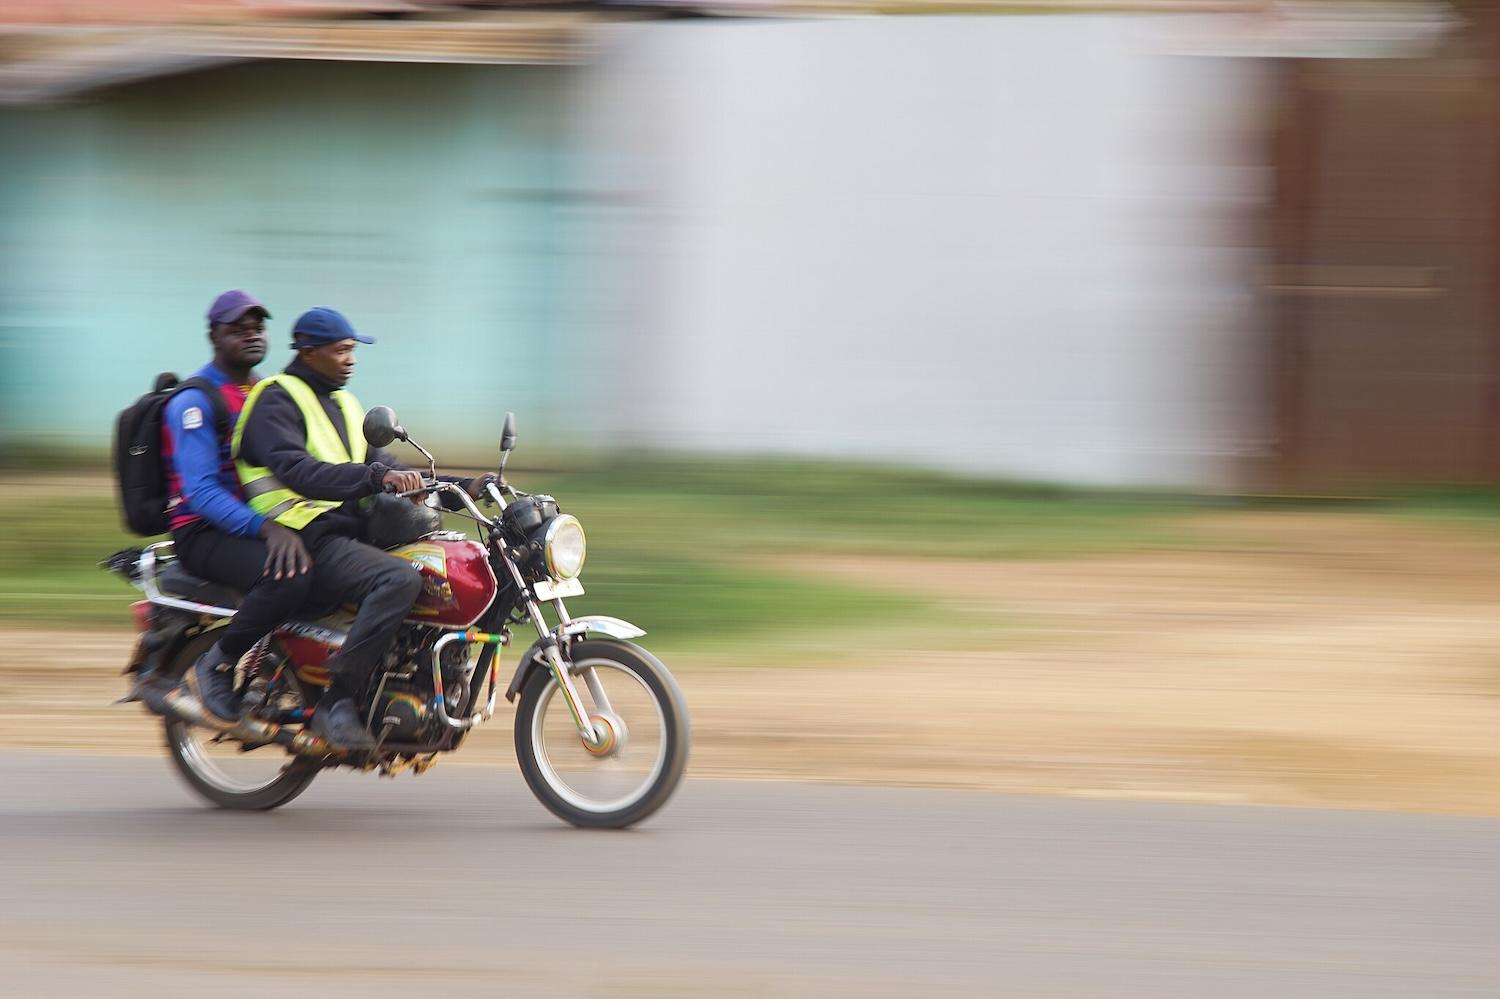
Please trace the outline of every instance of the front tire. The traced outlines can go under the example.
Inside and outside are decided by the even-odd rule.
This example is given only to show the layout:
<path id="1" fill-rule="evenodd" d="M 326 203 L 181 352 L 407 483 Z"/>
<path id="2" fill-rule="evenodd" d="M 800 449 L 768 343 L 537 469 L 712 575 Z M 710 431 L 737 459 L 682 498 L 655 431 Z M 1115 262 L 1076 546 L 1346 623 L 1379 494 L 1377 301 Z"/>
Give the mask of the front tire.
<path id="1" fill-rule="evenodd" d="M 318 760 L 292 755 L 276 745 L 258 747 L 246 753 L 239 753 L 239 742 L 227 739 L 215 743 L 213 730 L 200 728 L 169 715 L 163 719 L 166 745 L 178 773 L 194 791 L 211 803 L 224 809 L 258 811 L 273 809 L 292 801 L 308 787 L 321 769 Z M 215 630 L 199 637 L 182 648 L 170 663 L 171 676 L 179 679 L 218 638 Z M 260 754 L 279 754 L 285 761 L 278 769 L 275 765 L 276 757 L 266 758 Z"/>
<path id="2" fill-rule="evenodd" d="M 576 674 L 574 681 L 586 706 L 597 708 L 582 674 L 591 669 L 628 733 L 615 754 L 597 758 L 585 750 L 550 669 L 543 666 L 532 671 L 520 693 L 515 730 L 516 755 L 527 785 L 549 811 L 575 826 L 591 828 L 624 828 L 646 819 L 664 805 L 679 785 L 687 763 L 691 730 L 681 693 L 667 668 L 646 650 L 626 641 L 590 640 L 573 643 L 568 657 Z"/>

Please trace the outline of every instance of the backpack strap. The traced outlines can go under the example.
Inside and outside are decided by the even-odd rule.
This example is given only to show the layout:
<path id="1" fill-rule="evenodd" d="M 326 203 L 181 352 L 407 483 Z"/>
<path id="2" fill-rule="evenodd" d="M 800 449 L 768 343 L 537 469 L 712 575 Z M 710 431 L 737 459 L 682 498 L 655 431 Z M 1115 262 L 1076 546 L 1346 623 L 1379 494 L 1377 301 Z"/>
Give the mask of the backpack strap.
<path id="1" fill-rule="evenodd" d="M 227 404 L 218 386 L 205 377 L 194 376 L 184 380 L 171 389 L 172 396 L 188 388 L 198 388 L 207 395 L 214 413 L 215 423 L 221 441 L 228 438 L 231 420 Z"/>

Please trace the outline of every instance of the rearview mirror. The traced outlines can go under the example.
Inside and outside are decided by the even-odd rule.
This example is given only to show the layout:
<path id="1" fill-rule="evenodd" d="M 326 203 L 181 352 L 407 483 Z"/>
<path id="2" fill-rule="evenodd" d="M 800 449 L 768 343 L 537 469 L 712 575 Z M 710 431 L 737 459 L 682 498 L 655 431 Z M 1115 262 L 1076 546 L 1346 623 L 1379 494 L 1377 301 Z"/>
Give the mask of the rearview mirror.
<path id="1" fill-rule="evenodd" d="M 514 412 L 507 412 L 503 427 L 500 448 L 502 452 L 508 452 L 514 449 L 517 439 Z"/>
<path id="2" fill-rule="evenodd" d="M 372 447 L 383 448 L 395 440 L 407 440 L 407 433 L 399 424 L 394 410 L 386 406 L 375 406 L 368 411 L 363 422 L 363 436 Z"/>

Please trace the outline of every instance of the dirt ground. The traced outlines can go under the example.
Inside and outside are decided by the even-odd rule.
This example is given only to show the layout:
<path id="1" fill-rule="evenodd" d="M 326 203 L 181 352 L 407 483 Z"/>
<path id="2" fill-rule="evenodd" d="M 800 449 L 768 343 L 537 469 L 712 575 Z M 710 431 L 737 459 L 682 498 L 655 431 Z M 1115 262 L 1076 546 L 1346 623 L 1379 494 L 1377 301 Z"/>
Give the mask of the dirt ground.
<path id="1" fill-rule="evenodd" d="M 694 718 L 694 774 L 751 778 L 791 777 L 961 787 L 1054 794 L 1500 814 L 1500 538 L 1370 515 L 1247 512 L 1217 516 L 1210 549 L 1060 560 L 986 563 L 856 558 L 796 566 L 805 573 L 857 580 L 930 581 L 992 638 L 982 643 L 956 637 L 938 649 L 877 636 L 860 656 L 779 669 L 674 661 Z M 0 647 L 0 744 L 110 753 L 157 753 L 160 729 L 135 706 L 113 707 L 130 636 L 12 630 Z M 504 714 L 445 765 L 512 765 Z"/>

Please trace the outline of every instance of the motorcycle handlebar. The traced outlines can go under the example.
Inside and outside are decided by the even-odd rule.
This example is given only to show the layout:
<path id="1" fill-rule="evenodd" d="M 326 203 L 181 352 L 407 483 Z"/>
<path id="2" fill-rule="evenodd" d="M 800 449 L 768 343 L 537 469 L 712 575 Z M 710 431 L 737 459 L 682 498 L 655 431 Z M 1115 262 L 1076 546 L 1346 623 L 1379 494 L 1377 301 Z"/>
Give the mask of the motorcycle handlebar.
<path id="1" fill-rule="evenodd" d="M 402 498 L 408 498 L 431 492 L 450 492 L 457 496 L 473 517 L 482 524 L 491 524 L 492 520 L 483 513 L 464 489 L 455 483 L 440 481 L 432 481 L 417 489 L 394 494 Z"/>

